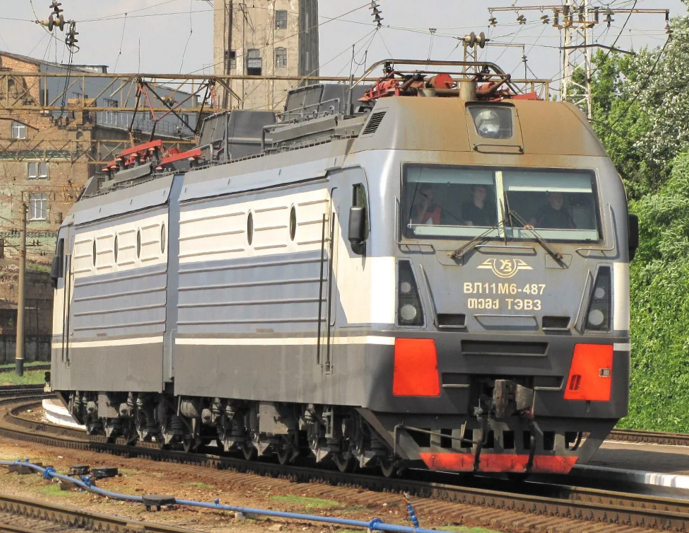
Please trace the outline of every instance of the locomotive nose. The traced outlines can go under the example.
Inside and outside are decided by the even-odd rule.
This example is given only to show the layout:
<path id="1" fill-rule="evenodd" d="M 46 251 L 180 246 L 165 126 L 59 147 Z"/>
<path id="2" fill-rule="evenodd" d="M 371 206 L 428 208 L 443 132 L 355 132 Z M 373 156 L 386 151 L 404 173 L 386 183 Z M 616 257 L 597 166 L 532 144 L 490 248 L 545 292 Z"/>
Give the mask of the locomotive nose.
<path id="1" fill-rule="evenodd" d="M 547 253 L 540 253 L 530 246 L 520 246 L 527 249 L 522 254 L 509 256 L 511 246 L 502 248 L 498 244 L 487 250 L 482 249 L 463 257 L 459 263 L 448 256 L 450 250 L 436 251 L 436 261 L 424 266 L 438 329 L 448 329 L 460 322 L 466 332 L 492 331 L 499 332 L 544 332 L 569 331 L 574 327 L 589 273 L 585 268 L 573 268 L 573 255 L 564 253 L 558 261 Z"/>

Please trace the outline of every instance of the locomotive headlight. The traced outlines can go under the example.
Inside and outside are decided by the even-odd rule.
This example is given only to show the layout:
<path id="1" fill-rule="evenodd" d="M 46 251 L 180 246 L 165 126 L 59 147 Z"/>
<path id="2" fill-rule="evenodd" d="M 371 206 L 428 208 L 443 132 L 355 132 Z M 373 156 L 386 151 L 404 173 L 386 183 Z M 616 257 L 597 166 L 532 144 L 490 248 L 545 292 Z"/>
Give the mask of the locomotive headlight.
<path id="1" fill-rule="evenodd" d="M 488 109 L 484 109 L 477 114 L 475 118 L 475 123 L 478 133 L 483 137 L 492 138 L 496 138 L 499 136 L 501 123 L 499 115 L 496 111 Z"/>
<path id="2" fill-rule="evenodd" d="M 397 302 L 397 321 L 399 325 L 406 326 L 421 326 L 425 323 L 418 288 L 410 261 L 401 259 L 398 263 L 398 279 Z"/>
<path id="3" fill-rule="evenodd" d="M 499 139 L 507 139 L 513 137 L 513 110 L 511 106 L 502 104 L 497 105 L 493 104 L 489 105 L 473 105 L 469 104 L 467 108 L 473 120 L 476 131 L 479 136 L 484 138 Z"/>
<path id="4" fill-rule="evenodd" d="M 605 320 L 605 316 L 603 312 L 599 309 L 594 309 L 589 312 L 588 321 L 590 325 L 598 327 L 602 325 Z"/>
<path id="5" fill-rule="evenodd" d="M 587 312 L 586 331 L 609 331 L 611 327 L 611 314 L 612 310 L 611 287 L 611 270 L 608 265 L 599 267 Z"/>
<path id="6" fill-rule="evenodd" d="M 408 323 L 412 323 L 417 316 L 418 311 L 412 304 L 406 304 L 401 307 L 400 312 L 400 322 Z"/>

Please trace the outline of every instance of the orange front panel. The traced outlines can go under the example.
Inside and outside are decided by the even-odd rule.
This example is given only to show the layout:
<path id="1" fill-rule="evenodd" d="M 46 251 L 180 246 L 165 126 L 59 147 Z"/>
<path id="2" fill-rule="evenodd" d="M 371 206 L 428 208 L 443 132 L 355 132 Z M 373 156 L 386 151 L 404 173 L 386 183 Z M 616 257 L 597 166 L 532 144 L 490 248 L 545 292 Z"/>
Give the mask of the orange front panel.
<path id="1" fill-rule="evenodd" d="M 576 344 L 565 392 L 565 399 L 570 400 L 609 401 L 611 396 L 613 353 L 613 345 Z"/>
<path id="2" fill-rule="evenodd" d="M 440 386 L 435 343 L 433 339 L 396 339 L 395 344 L 393 386 L 393 396 L 440 396 Z"/>
<path id="3" fill-rule="evenodd" d="M 420 453 L 421 458 L 431 471 L 474 471 L 474 453 Z M 529 456 L 522 454 L 496 454 L 484 453 L 480 456 L 478 472 L 499 472 L 522 473 L 526 471 Z M 529 473 L 550 473 L 565 474 L 569 473 L 578 459 L 576 456 L 554 456 L 536 455 Z"/>

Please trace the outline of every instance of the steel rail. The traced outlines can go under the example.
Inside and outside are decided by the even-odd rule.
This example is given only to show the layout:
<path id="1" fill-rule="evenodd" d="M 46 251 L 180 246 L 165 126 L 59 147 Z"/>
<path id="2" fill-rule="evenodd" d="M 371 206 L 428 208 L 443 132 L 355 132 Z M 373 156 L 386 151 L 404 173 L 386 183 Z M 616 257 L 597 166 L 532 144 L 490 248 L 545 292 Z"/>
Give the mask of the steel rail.
<path id="1" fill-rule="evenodd" d="M 685 446 L 689 446 L 689 434 L 682 433 L 657 432 L 644 430 L 624 429 L 614 429 L 610 434 L 608 440 L 627 442 L 640 443 L 649 443 L 665 445 Z"/>
<path id="2" fill-rule="evenodd" d="M 369 490 L 402 493 L 449 502 L 589 521 L 630 526 L 685 531 L 689 522 L 689 501 L 541 482 L 524 482 L 517 487 L 518 492 L 507 491 L 504 485 L 497 490 L 450 484 L 457 479 L 457 475 L 415 471 L 415 475 L 425 479 L 392 479 L 366 474 L 346 474 L 309 466 L 281 465 L 274 463 L 251 461 L 229 457 L 161 450 L 151 443 L 140 443 L 136 446 L 106 443 L 103 437 L 87 438 L 84 432 L 43 423 L 37 423 L 21 417 L 19 413 L 36 405 L 36 401 L 15 406 L 0 420 L 0 436 L 42 444 L 168 462 L 190 464 L 220 469 L 228 469 L 272 477 L 285 477 L 298 482 L 321 481 L 335 485 L 343 484 L 358 486 Z M 52 427 L 60 436 L 55 436 L 44 433 Z"/>
<path id="3" fill-rule="evenodd" d="M 108 531 L 154 533 L 198 533 L 198 531 L 163 525 L 126 519 L 120 517 L 81 510 L 77 508 L 53 504 L 19 497 L 0 494 L 0 512 L 37 519 L 64 527 L 84 529 L 90 531 Z M 25 529 L 19 526 L 0 525 L 0 531 L 9 531 L 15 532 L 31 531 L 35 533 L 35 529 Z"/>
<path id="4" fill-rule="evenodd" d="M 0 397 L 4 397 L 29 396 L 37 394 L 42 394 L 44 389 L 44 385 L 40 384 L 36 385 L 29 384 L 25 385 L 20 385 L 0 386 Z"/>

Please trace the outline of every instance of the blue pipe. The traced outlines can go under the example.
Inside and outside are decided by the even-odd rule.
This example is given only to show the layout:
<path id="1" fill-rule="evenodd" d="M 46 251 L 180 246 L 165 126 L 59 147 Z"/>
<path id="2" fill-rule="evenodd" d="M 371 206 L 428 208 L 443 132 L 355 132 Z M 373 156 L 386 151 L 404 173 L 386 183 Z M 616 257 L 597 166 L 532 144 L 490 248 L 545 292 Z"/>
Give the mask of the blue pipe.
<path id="1" fill-rule="evenodd" d="M 232 506 L 221 504 L 217 498 L 213 503 L 176 499 L 175 503 L 179 505 L 229 511 L 240 512 L 246 514 L 267 516 L 326 523 L 362 528 L 374 531 L 397 533 L 442 533 L 442 530 L 430 530 L 421 528 L 388 524 L 377 518 L 368 522 L 364 521 L 304 514 Z M 28 459 L 23 462 L 19 460 L 15 461 L 0 461 L 2 466 L 19 465 L 26 466 L 36 471 L 41 472 L 46 479 L 54 478 L 63 480 L 78 486 L 83 489 L 109 498 L 137 503 L 143 503 L 143 497 L 116 493 L 99 488 L 88 478 L 81 480 L 57 473 L 52 467 L 45 468 L 29 463 Z"/>

